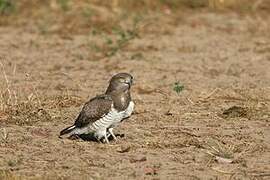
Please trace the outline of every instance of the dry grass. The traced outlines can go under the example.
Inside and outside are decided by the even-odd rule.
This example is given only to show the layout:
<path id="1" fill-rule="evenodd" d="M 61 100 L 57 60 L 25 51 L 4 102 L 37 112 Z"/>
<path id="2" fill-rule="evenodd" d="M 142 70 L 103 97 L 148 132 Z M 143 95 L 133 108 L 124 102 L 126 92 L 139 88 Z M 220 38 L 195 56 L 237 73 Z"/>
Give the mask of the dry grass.
<path id="1" fill-rule="evenodd" d="M 56 174 L 40 177 L 29 177 L 23 176 L 13 175 L 15 174 L 10 171 L 6 170 L 0 170 L 0 179 L 3 180 L 62 180 L 66 178 L 61 178 L 56 175 Z"/>
<path id="2" fill-rule="evenodd" d="M 38 122 L 42 122 L 51 121 L 59 119 L 66 110 L 64 110 L 70 107 L 77 107 L 81 105 L 82 101 L 83 100 L 79 97 L 71 95 L 57 95 L 59 96 L 44 97 L 40 97 L 41 104 L 40 104 L 36 101 L 29 101 L 19 100 L 18 104 L 14 105 L 7 104 L 3 104 L 1 105 L 6 107 L 5 108 L 2 112 L 1 110 L 2 116 L 0 118 L 5 119 L 4 123 L 8 123 L 20 125 L 31 125 Z"/>
<path id="3" fill-rule="evenodd" d="M 77 107 L 81 105 L 82 101 L 80 97 L 74 95 L 70 95 L 68 92 L 64 91 L 57 95 L 51 96 L 50 97 L 42 96 L 38 89 L 32 86 L 31 91 L 20 91 L 17 86 L 15 87 L 6 72 L 6 69 L 2 62 L 0 62 L 1 69 L 3 74 L 2 75 L 5 81 L 0 90 L 1 97 L 0 98 L 1 105 L 0 114 L 0 120 L 4 120 L 3 124 L 4 123 L 8 123 L 20 125 L 30 125 L 37 122 L 47 121 L 51 121 L 58 118 L 62 117 L 62 112 L 67 108 L 76 106 Z M 12 76 L 15 76 L 15 71 Z"/>
<path id="4" fill-rule="evenodd" d="M 19 176 L 14 175 L 11 173 L 7 171 L 0 170 L 0 179 L 3 180 L 21 180 L 23 179 Z"/>
<path id="5" fill-rule="evenodd" d="M 203 148 L 207 151 L 205 152 L 215 158 L 216 161 L 220 163 L 232 163 L 233 161 L 233 149 L 232 145 L 231 147 L 227 145 L 227 146 L 223 144 L 219 141 L 217 139 L 209 138 L 203 143 L 202 144 Z"/>

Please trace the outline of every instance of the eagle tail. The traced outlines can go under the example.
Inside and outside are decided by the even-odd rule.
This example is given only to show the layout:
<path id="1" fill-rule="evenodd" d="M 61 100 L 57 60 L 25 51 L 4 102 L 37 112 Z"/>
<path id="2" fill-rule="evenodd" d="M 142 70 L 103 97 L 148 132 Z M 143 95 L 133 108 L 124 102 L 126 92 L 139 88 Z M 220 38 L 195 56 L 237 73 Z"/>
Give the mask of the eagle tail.
<path id="1" fill-rule="evenodd" d="M 60 132 L 60 136 L 59 137 L 63 136 L 63 135 L 71 133 L 72 131 L 76 129 L 76 126 L 74 125 L 71 126 L 64 129 Z"/>

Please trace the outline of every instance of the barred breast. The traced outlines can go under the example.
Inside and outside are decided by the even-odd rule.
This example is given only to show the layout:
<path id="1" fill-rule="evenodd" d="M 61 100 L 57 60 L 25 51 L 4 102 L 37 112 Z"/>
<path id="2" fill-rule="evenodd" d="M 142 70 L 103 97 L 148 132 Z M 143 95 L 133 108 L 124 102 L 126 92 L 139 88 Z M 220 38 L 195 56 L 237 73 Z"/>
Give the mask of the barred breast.
<path id="1" fill-rule="evenodd" d="M 129 117 L 133 111 L 134 107 L 134 103 L 131 101 L 128 107 L 125 111 L 122 111 L 118 112 L 112 105 L 112 107 L 109 113 L 105 115 L 101 118 L 93 123 L 89 126 L 89 131 L 90 131 L 94 132 L 95 136 L 99 139 L 103 138 L 106 134 L 107 133 L 107 129 L 113 127 L 117 126 L 123 119 Z"/>
<path id="2" fill-rule="evenodd" d="M 118 125 L 123 119 L 127 118 L 132 114 L 134 107 L 134 103 L 132 100 L 129 104 L 128 108 L 126 110 L 118 112 L 117 114 L 118 118 L 116 118 L 113 120 L 111 126 L 110 124 L 110 128 L 114 128 L 114 127 L 118 126 Z"/>
<path id="3" fill-rule="evenodd" d="M 94 133 L 97 138 L 100 139 L 106 135 L 106 130 L 116 121 L 120 121 L 122 118 L 121 114 L 115 109 L 112 107 L 109 113 L 105 115 L 101 118 L 90 125 L 90 131 L 94 131 L 96 133 Z"/>

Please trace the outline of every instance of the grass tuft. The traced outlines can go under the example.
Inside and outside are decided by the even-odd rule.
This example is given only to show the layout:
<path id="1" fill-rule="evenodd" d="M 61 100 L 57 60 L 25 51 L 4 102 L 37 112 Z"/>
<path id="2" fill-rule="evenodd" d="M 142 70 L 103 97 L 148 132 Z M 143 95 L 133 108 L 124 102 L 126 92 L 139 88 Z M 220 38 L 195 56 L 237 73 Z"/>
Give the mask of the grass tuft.
<path id="1" fill-rule="evenodd" d="M 175 82 L 174 85 L 173 90 L 178 94 L 184 90 L 184 85 L 179 82 Z"/>
<path id="2" fill-rule="evenodd" d="M 13 175 L 10 171 L 4 170 L 0 170 L 0 179 L 3 180 L 21 180 L 23 179 L 19 176 Z"/>

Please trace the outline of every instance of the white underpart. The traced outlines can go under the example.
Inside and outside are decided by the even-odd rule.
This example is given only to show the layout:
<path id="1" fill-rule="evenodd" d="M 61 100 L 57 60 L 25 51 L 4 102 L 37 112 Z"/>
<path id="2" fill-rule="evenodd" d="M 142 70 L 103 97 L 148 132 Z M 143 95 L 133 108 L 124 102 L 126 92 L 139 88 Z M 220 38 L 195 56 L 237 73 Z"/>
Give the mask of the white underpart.
<path id="1" fill-rule="evenodd" d="M 134 108 L 134 103 L 135 102 L 131 101 L 130 102 L 127 109 L 123 111 L 118 112 L 112 105 L 111 109 L 109 113 L 105 115 L 101 118 L 93 123 L 88 125 L 88 126 L 81 128 L 77 128 L 71 133 L 74 134 L 85 134 L 94 133 L 94 136 L 99 140 L 104 137 L 105 137 L 106 140 L 111 134 L 112 133 L 107 134 L 107 129 L 111 129 L 111 132 L 114 127 L 115 127 L 120 123 L 122 119 L 129 117 L 132 113 Z"/>
<path id="2" fill-rule="evenodd" d="M 119 112 L 121 115 L 121 119 L 119 120 L 118 118 L 118 121 L 116 120 L 115 119 L 111 125 L 111 127 L 114 127 L 118 125 L 121 121 L 121 120 L 130 116 L 131 116 L 132 113 L 134 108 L 134 102 L 132 101 L 130 101 L 128 108 L 126 110 Z"/>
<path id="3" fill-rule="evenodd" d="M 131 116 L 132 113 L 134 109 L 134 102 L 132 101 L 130 101 L 129 105 L 126 111 L 125 112 L 125 117 L 123 118 L 126 118 L 130 116 Z"/>
<path id="4" fill-rule="evenodd" d="M 113 128 L 117 126 L 118 126 L 122 119 L 123 120 L 125 118 L 129 118 L 127 117 L 131 116 L 132 113 L 134 109 L 134 102 L 132 101 L 130 101 L 128 108 L 124 111 L 118 112 L 121 113 L 121 117 L 123 117 L 119 120 L 120 119 L 113 121 L 114 122 L 110 125 L 109 130 L 109 134 L 108 132 L 107 136 L 108 138 L 111 134 L 115 140 L 116 139 L 115 135 L 113 133 Z"/>
<path id="5" fill-rule="evenodd" d="M 78 128 L 74 130 L 72 134 L 83 134 L 94 133 L 94 136 L 99 140 L 104 137 L 105 137 L 106 140 L 111 133 L 108 136 L 107 133 L 107 129 L 110 128 L 112 128 L 111 129 L 115 127 L 120 123 L 122 119 L 129 117 L 132 113 L 134 108 L 134 102 L 131 101 L 129 104 L 128 108 L 126 110 L 118 112 L 112 105 L 109 113 L 105 115 L 101 118 L 93 123 L 88 125 L 88 126 L 82 128 Z"/>

